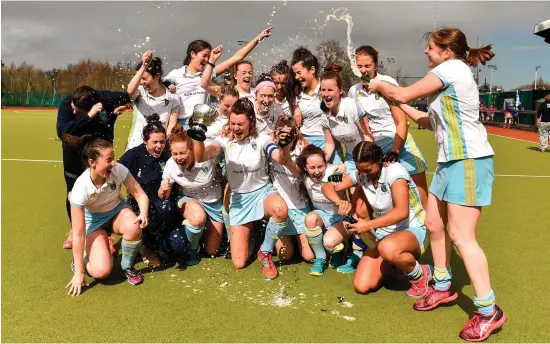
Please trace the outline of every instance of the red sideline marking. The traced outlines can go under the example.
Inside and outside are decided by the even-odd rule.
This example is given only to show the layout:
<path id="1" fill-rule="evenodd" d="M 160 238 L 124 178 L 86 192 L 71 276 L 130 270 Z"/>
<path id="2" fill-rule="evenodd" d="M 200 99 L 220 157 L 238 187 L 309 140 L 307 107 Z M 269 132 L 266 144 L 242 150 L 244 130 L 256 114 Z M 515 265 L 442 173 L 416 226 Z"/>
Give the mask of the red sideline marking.
<path id="1" fill-rule="evenodd" d="M 503 128 L 491 126 L 485 126 L 487 133 L 491 134 L 496 135 L 528 141 L 538 143 L 539 139 L 538 133 L 519 130 Z"/>

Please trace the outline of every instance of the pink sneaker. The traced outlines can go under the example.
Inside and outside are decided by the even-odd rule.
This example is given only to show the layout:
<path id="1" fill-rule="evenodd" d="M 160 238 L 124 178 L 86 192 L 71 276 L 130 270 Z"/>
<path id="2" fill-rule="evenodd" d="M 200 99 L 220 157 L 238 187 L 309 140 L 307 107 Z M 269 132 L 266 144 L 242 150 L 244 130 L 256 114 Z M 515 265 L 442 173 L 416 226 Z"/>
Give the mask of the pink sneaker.
<path id="1" fill-rule="evenodd" d="M 413 309 L 420 311 L 428 311 L 432 310 L 436 308 L 440 305 L 450 303 L 458 298 L 458 294 L 450 290 L 445 291 L 441 291 L 437 290 L 432 286 L 430 286 L 426 294 L 413 305 Z"/>
<path id="2" fill-rule="evenodd" d="M 495 304 L 495 311 L 490 315 L 486 315 L 476 312 L 472 318 L 465 324 L 459 335 L 460 338 L 467 341 L 476 342 L 485 340 L 497 329 L 502 327 L 507 322 L 507 318 L 503 311 Z"/>
<path id="3" fill-rule="evenodd" d="M 416 280 L 410 279 L 411 287 L 408 291 L 407 295 L 414 298 L 420 298 L 424 297 L 427 293 L 429 288 L 429 283 L 432 279 L 431 268 L 427 265 L 421 265 L 421 267 L 423 274 L 421 278 Z"/>
<path id="4" fill-rule="evenodd" d="M 140 272 L 138 271 L 134 268 L 129 268 L 121 271 L 122 276 L 124 276 L 131 285 L 138 285 L 142 283 L 144 279 Z"/>

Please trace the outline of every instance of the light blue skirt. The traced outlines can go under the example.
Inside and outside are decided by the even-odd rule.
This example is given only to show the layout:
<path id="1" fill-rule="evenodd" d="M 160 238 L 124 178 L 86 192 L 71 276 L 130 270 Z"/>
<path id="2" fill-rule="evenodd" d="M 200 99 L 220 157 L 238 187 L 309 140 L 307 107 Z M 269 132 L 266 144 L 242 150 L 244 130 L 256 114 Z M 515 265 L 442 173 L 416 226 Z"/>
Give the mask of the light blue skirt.
<path id="1" fill-rule="evenodd" d="M 92 213 L 85 210 L 86 237 L 88 236 L 99 228 L 106 227 L 108 228 L 103 228 L 108 231 L 112 231 L 112 223 L 109 223 L 117 214 L 124 209 L 127 208 L 131 209 L 130 205 L 126 202 L 121 200 L 119 204 L 109 211 L 105 212 Z"/>
<path id="2" fill-rule="evenodd" d="M 305 220 L 306 215 L 312 210 L 308 207 L 300 209 L 288 209 L 288 217 L 287 226 L 281 231 L 280 235 L 285 236 L 290 236 L 304 234 Z"/>
<path id="3" fill-rule="evenodd" d="M 200 203 L 203 209 L 206 213 L 211 221 L 217 222 L 219 223 L 223 223 L 223 219 L 222 212 L 223 204 L 222 199 L 215 202 L 203 202 L 187 196 L 182 196 L 178 201 L 178 207 L 181 208 L 183 204 L 186 200 L 194 200 Z"/>
<path id="4" fill-rule="evenodd" d="M 325 227 L 327 229 L 335 225 L 336 224 L 345 220 L 345 216 L 335 213 L 337 214 L 332 214 L 325 211 L 321 209 L 315 209 L 314 211 L 319 215 L 322 220 Z"/>
<path id="5" fill-rule="evenodd" d="M 414 175 L 423 172 L 427 171 L 427 166 L 424 158 L 420 150 L 416 144 L 413 138 L 409 133 L 404 144 L 403 149 L 400 153 L 397 160 L 401 165 L 403 165 L 410 175 Z M 384 154 L 391 152 L 391 147 L 393 143 L 394 137 L 384 137 L 375 141 L 376 144 L 382 148 Z"/>
<path id="6" fill-rule="evenodd" d="M 247 224 L 264 218 L 265 211 L 264 210 L 264 201 L 271 193 L 277 193 L 277 190 L 270 184 L 266 184 L 266 185 L 254 191 L 247 193 L 239 193 L 232 191 L 230 196 L 229 225 L 232 226 Z"/>
<path id="7" fill-rule="evenodd" d="M 190 126 L 189 128 L 189 118 L 185 119 L 182 119 L 178 118 L 178 124 L 181 124 L 183 126 L 184 130 L 189 130 Z"/>

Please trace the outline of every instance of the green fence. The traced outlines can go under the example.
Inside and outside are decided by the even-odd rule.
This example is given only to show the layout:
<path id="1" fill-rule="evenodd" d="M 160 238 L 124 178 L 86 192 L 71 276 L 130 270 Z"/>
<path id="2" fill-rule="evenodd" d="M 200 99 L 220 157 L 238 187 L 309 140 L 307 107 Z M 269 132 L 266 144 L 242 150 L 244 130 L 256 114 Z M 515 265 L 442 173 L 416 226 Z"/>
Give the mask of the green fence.
<path id="1" fill-rule="evenodd" d="M 62 101 L 67 95 L 53 94 L 54 93 L 19 92 L 14 93 L 8 92 L 2 92 L 2 106 L 14 106 L 37 107 L 59 107 Z"/>
<path id="2" fill-rule="evenodd" d="M 521 106 L 526 110 L 537 110 L 538 105 L 536 101 L 543 98 L 546 94 L 550 93 L 550 90 L 529 90 L 525 91 L 519 91 Z M 485 106 L 489 106 L 494 103 L 496 109 L 502 110 L 505 99 L 516 99 L 516 91 L 509 91 L 507 92 L 494 92 L 491 94 L 486 93 L 484 94 L 480 94 L 480 100 Z"/>

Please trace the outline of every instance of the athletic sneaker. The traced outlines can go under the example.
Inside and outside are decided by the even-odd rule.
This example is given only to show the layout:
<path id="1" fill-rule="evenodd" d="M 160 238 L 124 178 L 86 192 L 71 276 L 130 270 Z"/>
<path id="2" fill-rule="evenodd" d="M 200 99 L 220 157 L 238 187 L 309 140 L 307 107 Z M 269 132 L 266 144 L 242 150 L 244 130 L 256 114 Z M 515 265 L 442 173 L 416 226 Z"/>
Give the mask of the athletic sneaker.
<path id="1" fill-rule="evenodd" d="M 115 248 L 113 236 L 109 236 L 108 238 L 108 242 L 111 255 L 116 255 L 117 253 L 116 246 Z"/>
<path id="2" fill-rule="evenodd" d="M 70 230 L 67 234 L 67 238 L 63 243 L 63 248 L 66 249 L 72 249 L 72 230 Z"/>
<path id="3" fill-rule="evenodd" d="M 413 309 L 420 311 L 427 311 L 432 310 L 436 308 L 440 305 L 449 303 L 456 300 L 458 297 L 457 293 L 449 289 L 445 291 L 440 291 L 435 289 L 431 284 L 426 294 L 413 305 Z"/>
<path id="4" fill-rule="evenodd" d="M 189 248 L 188 253 L 188 255 L 184 261 L 187 266 L 192 266 L 196 265 L 200 262 L 199 249 L 193 249 Z"/>
<path id="5" fill-rule="evenodd" d="M 258 260 L 261 264 L 263 268 L 263 276 L 268 280 L 272 280 L 277 278 L 278 277 L 278 273 L 277 269 L 272 260 L 272 254 L 270 253 L 265 253 L 260 250 L 259 249 L 257 256 Z"/>
<path id="6" fill-rule="evenodd" d="M 472 318 L 465 324 L 459 335 L 460 338 L 467 341 L 476 342 L 482 341 L 486 339 L 497 329 L 502 327 L 507 322 L 507 318 L 503 311 L 495 304 L 495 311 L 490 315 L 486 315 L 476 312 Z"/>
<path id="7" fill-rule="evenodd" d="M 346 263 L 342 265 L 337 267 L 337 271 L 341 273 L 348 274 L 354 273 L 360 260 L 360 258 L 354 254 L 353 253 L 347 258 Z"/>
<path id="8" fill-rule="evenodd" d="M 332 268 L 337 268 L 343 265 L 344 263 L 345 256 L 345 252 L 344 251 L 340 251 L 331 255 L 330 266 Z"/>
<path id="9" fill-rule="evenodd" d="M 140 272 L 138 271 L 134 268 L 129 268 L 121 271 L 121 275 L 126 278 L 128 282 L 132 285 L 138 285 L 142 283 L 144 279 Z"/>
<path id="10" fill-rule="evenodd" d="M 322 276 L 324 273 L 325 268 L 326 270 L 327 264 L 326 259 L 319 258 L 315 258 L 311 267 L 310 268 L 310 275 L 317 276 Z"/>
<path id="11" fill-rule="evenodd" d="M 432 278 L 431 268 L 427 265 L 421 265 L 421 270 L 422 268 L 423 273 L 422 277 L 416 280 L 410 279 L 411 288 L 407 291 L 407 295 L 414 298 L 421 298 L 425 296 L 428 291 L 429 287 L 429 283 Z"/>

